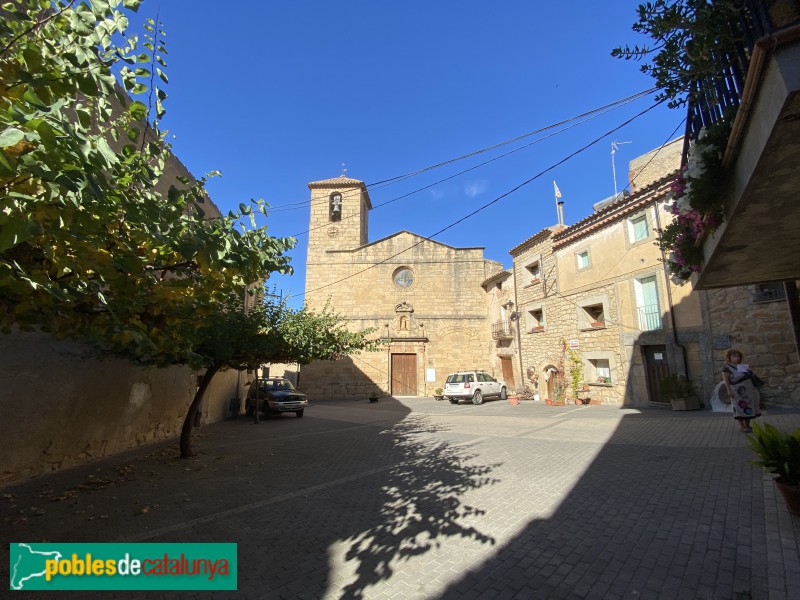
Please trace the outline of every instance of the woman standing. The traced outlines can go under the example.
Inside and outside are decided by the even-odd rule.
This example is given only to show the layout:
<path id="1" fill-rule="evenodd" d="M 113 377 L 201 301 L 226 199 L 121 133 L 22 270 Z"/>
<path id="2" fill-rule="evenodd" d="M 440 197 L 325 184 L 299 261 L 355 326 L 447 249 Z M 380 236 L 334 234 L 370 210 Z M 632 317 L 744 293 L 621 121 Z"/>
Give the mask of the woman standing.
<path id="1" fill-rule="evenodd" d="M 724 384 L 731 402 L 734 418 L 738 423 L 741 431 L 745 433 L 751 433 L 750 420 L 760 416 L 759 395 L 753 385 L 751 372 L 742 365 L 743 355 L 740 350 L 730 349 L 725 354 L 725 363 L 722 374 Z"/>

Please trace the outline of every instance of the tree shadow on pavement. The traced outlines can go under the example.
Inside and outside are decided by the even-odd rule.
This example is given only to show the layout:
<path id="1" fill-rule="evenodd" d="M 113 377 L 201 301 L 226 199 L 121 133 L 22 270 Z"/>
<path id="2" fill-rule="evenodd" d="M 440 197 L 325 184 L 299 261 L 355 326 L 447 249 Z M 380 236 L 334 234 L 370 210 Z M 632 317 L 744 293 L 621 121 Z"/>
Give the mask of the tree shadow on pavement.
<path id="1" fill-rule="evenodd" d="M 254 424 L 248 419 L 234 419 L 203 427 L 197 458 L 176 461 L 173 441 L 156 444 L 2 488 L 8 542 L 234 542 L 238 544 L 238 592 L 229 595 L 244 598 L 359 598 L 394 575 L 397 564 L 417 557 L 455 538 L 491 548 L 495 540 L 480 529 L 482 510 L 463 501 L 466 493 L 499 483 L 491 474 L 500 464 L 483 464 L 460 438 L 424 416 L 409 416 L 410 411 L 398 401 L 390 398 L 377 404 L 334 402 L 315 411 L 311 406 L 302 420 L 288 415 Z M 112 597 L 161 598 L 162 592 L 119 592 Z M 0 573 L 8 573 L 7 542 L 0 553 Z"/>
<path id="2" fill-rule="evenodd" d="M 392 563 L 427 553 L 444 538 L 461 538 L 474 540 L 482 544 L 494 544 L 495 540 L 468 522 L 485 513 L 477 507 L 462 503 L 462 498 L 468 491 L 498 482 L 490 476 L 495 465 L 471 464 L 475 456 L 452 444 L 423 442 L 418 439 L 419 434 L 441 432 L 445 428 L 427 423 L 424 418 L 410 418 L 380 433 L 393 437 L 393 466 L 383 477 L 374 500 L 379 507 L 366 529 L 347 538 L 344 542 L 350 546 L 345 558 L 356 563 L 356 579 L 343 588 L 343 598 L 360 598 L 366 588 L 391 577 L 393 573 Z"/>

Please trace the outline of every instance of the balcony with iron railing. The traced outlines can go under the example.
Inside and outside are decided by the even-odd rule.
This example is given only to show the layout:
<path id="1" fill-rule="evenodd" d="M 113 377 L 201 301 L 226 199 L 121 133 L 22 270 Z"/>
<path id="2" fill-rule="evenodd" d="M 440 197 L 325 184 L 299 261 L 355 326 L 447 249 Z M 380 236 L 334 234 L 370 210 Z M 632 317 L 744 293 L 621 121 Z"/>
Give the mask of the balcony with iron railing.
<path id="1" fill-rule="evenodd" d="M 513 339 L 513 332 L 510 320 L 501 320 L 492 324 L 492 336 L 494 340 L 504 340 Z"/>
<path id="2" fill-rule="evenodd" d="M 705 289 L 800 278 L 797 240 L 800 236 L 800 178 L 795 177 L 800 167 L 800 4 L 795 0 L 744 0 L 740 14 L 729 23 L 736 44 L 713 54 L 711 64 L 718 65 L 718 73 L 698 79 L 689 94 L 684 157 L 686 165 L 689 141 L 699 138 L 700 132 L 723 120 L 730 122 L 731 131 L 724 152 L 723 165 L 727 187 L 720 191 L 725 221 L 715 232 L 701 240 L 705 260 L 696 288 Z"/>
<path id="3" fill-rule="evenodd" d="M 642 306 L 637 309 L 638 313 L 639 325 L 640 330 L 645 331 L 652 331 L 661 330 L 663 326 L 661 313 L 659 305 L 648 305 Z"/>
<path id="4" fill-rule="evenodd" d="M 712 77 L 706 77 L 697 81 L 690 95 L 687 122 L 687 140 L 696 139 L 703 128 L 707 128 L 728 116 L 739 107 L 741 103 L 750 66 L 756 48 L 760 41 L 770 39 L 781 32 L 789 29 L 798 22 L 797 10 L 793 11 L 794 0 L 745 0 L 737 19 L 733 20 L 730 25 L 734 37 L 738 40 L 733 49 L 712 53 L 713 63 L 719 66 L 719 71 Z M 784 4 L 788 10 L 782 10 Z"/>

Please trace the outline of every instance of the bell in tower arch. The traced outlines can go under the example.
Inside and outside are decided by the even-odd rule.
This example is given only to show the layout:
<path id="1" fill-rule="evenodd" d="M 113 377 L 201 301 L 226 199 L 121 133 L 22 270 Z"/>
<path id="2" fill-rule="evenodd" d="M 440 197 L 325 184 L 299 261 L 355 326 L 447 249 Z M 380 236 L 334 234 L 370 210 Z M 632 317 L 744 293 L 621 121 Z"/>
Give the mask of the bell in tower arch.
<path id="1" fill-rule="evenodd" d="M 329 211 L 331 221 L 340 221 L 342 212 L 342 195 L 338 192 L 334 192 L 336 193 L 331 194 L 329 200 L 330 204 Z"/>

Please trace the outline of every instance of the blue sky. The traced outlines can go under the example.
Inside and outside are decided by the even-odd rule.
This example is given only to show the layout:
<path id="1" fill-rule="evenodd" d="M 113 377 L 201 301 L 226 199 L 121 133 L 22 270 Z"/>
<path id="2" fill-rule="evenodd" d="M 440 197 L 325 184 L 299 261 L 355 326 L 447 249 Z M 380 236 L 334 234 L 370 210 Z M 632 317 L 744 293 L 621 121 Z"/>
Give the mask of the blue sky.
<path id="1" fill-rule="evenodd" d="M 270 280 L 299 304 L 304 290 L 309 191 L 306 182 L 340 176 L 344 162 L 349 176 L 370 184 L 409 173 L 563 121 L 653 87 L 653 80 L 638 71 L 638 64 L 610 57 L 615 45 L 648 41 L 631 31 L 638 2 L 571 0 L 550 3 L 469 1 L 337 2 L 146 0 L 139 14 L 159 18 L 167 34 L 169 87 L 164 124 L 177 155 L 197 177 L 217 168 L 224 175 L 207 185 L 213 199 L 224 211 L 252 198 L 262 198 L 273 207 L 265 222 L 274 236 L 298 236 L 298 246 L 291 254 L 296 275 Z M 370 242 L 403 229 L 428 237 L 527 181 L 654 104 L 651 94 L 556 135 L 553 130 L 387 185 L 369 187 L 375 208 L 370 214 Z M 485 247 L 485 256 L 511 266 L 509 249 L 557 220 L 552 181 L 556 180 L 563 195 L 567 225 L 590 215 L 592 204 L 614 194 L 610 142 L 626 142 L 616 154 L 617 186 L 626 186 L 628 161 L 681 134 L 684 113 L 662 105 L 470 218 L 434 238 L 452 246 Z M 456 174 L 516 148 L 520 150 L 460 175 Z"/>

